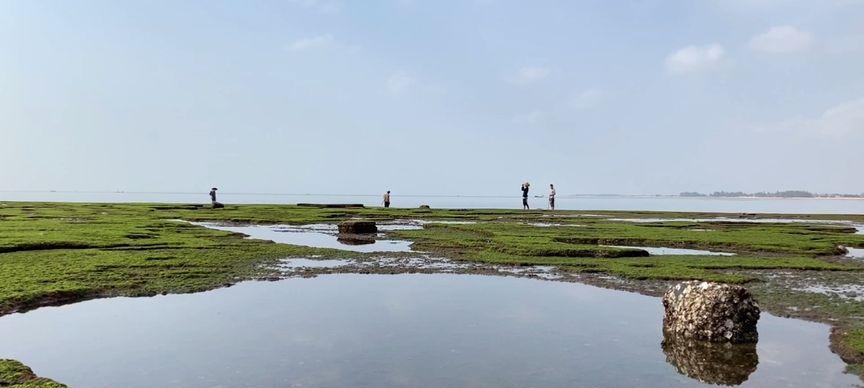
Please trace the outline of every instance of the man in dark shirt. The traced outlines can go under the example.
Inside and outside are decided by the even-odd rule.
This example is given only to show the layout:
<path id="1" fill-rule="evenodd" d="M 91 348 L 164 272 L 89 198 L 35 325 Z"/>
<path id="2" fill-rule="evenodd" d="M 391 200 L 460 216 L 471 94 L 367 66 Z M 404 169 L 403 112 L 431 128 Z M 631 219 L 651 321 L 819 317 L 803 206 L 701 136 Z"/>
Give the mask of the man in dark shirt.
<path id="1" fill-rule="evenodd" d="M 526 182 L 522 184 L 522 189 L 521 187 L 522 192 L 523 204 L 523 210 L 529 210 L 530 208 L 528 204 L 528 196 L 530 185 L 530 183 Z"/>
<path id="2" fill-rule="evenodd" d="M 209 194 L 211 198 L 212 207 L 215 208 L 222 208 L 225 206 L 224 205 L 216 201 L 216 194 L 217 188 L 213 187 L 209 193 Z"/>

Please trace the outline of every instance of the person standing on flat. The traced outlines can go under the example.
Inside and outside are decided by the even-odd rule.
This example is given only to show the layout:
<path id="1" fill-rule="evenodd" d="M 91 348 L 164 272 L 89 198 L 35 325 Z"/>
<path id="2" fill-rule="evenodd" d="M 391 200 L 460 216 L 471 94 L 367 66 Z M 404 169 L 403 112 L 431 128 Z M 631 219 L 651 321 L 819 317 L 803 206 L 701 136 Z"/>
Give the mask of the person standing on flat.
<path id="1" fill-rule="evenodd" d="M 383 203 L 385 208 L 389 208 L 390 207 L 391 199 L 390 191 L 389 190 L 384 194 L 383 199 Z"/>
<path id="2" fill-rule="evenodd" d="M 553 184 L 550 184 L 549 187 L 550 187 L 549 198 L 549 206 L 550 210 L 555 210 L 555 201 L 556 191 Z"/>
<path id="3" fill-rule="evenodd" d="M 523 206 L 523 210 L 530 210 L 530 208 L 528 204 L 528 195 L 530 187 L 530 183 L 526 182 L 522 184 L 522 189 L 521 187 L 522 192 Z"/>

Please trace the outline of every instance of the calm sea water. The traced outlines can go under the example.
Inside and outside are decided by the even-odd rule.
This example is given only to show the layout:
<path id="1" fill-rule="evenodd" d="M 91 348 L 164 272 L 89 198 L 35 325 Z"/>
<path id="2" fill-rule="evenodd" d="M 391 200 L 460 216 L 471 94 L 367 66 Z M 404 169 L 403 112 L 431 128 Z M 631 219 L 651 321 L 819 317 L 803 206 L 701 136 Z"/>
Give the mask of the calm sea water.
<path id="1" fill-rule="evenodd" d="M 557 208 L 567 210 L 635 210 L 748 213 L 779 213 L 864 214 L 864 199 L 748 199 L 714 198 L 651 197 L 633 196 L 590 196 L 568 197 L 561 196 L 556 201 Z M 210 203 L 206 191 L 200 194 L 178 193 L 100 193 L 78 192 L 0 192 L 0 201 L 110 202 L 157 202 L 180 203 Z M 255 194 L 233 194 L 229 192 L 219 193 L 219 201 L 228 204 L 292 204 L 304 202 L 311 203 L 357 203 L 369 206 L 381 206 L 381 197 L 377 195 L 281 195 Z M 521 197 L 431 196 L 402 196 L 393 192 L 393 207 L 417 207 L 423 203 L 434 208 L 491 208 L 514 209 L 521 208 Z M 529 200 L 533 208 L 546 208 L 548 204 L 546 198 L 533 198 Z"/>
<path id="2" fill-rule="evenodd" d="M 756 346 L 725 349 L 663 340 L 661 301 L 657 298 L 577 284 L 517 278 L 469 275 L 355 275 L 343 274 L 269 282 L 246 282 L 233 287 L 195 294 L 94 300 L 60 307 L 51 307 L 0 317 L 0 357 L 20 359 L 39 374 L 79 387 L 488 387 L 708 387 L 709 383 L 753 387 L 852 387 L 860 380 L 843 372 L 845 364 L 828 349 L 829 326 L 764 314 L 758 325 L 760 340 Z"/>

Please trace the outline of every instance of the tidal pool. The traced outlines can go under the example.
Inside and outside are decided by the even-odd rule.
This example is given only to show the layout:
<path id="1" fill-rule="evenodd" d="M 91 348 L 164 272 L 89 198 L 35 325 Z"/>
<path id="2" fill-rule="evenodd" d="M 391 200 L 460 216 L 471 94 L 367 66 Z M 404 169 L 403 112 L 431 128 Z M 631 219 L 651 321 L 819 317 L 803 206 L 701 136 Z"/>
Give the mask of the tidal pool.
<path id="1" fill-rule="evenodd" d="M 474 275 L 370 275 L 342 274 L 268 282 L 250 282 L 202 293 L 138 298 L 99 299 L 60 307 L 48 307 L 0 318 L 0 357 L 19 359 L 40 374 L 77 387 L 521 387 L 629 386 L 650 387 L 697 387 L 712 384 L 739 384 L 750 387 L 852 387 L 860 380 L 843 372 L 845 364 L 828 349 L 829 326 L 763 314 L 759 323 L 760 341 L 757 346 L 724 348 L 665 340 L 662 333 L 662 308 L 660 299 L 573 283 Z"/>
<path id="2" fill-rule="evenodd" d="M 663 247 L 653 247 L 631 246 L 604 245 L 608 247 L 620 248 L 639 249 L 647 251 L 651 256 L 658 255 L 696 255 L 719 256 L 734 256 L 734 253 L 692 249 L 679 248 Z"/>
<path id="3" fill-rule="evenodd" d="M 864 248 L 855 248 L 845 247 L 845 248 L 847 252 L 846 257 L 850 258 L 863 259 L 864 259 Z"/>
<path id="4" fill-rule="evenodd" d="M 286 225 L 227 225 L 215 223 L 193 223 L 193 224 L 213 229 L 241 233 L 253 239 L 269 240 L 279 243 L 313 247 L 338 249 L 359 252 L 411 252 L 410 241 L 382 239 L 380 234 L 371 236 L 367 239 L 361 240 L 351 239 L 347 240 L 340 238 L 336 224 Z M 398 226 L 382 226 L 381 230 L 393 230 L 402 229 Z"/>

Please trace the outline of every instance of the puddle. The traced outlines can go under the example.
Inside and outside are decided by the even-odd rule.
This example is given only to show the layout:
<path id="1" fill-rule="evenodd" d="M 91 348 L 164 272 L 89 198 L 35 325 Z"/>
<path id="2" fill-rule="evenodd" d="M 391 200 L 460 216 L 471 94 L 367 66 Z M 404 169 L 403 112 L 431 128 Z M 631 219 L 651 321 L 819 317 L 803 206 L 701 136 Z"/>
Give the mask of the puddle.
<path id="1" fill-rule="evenodd" d="M 662 331 L 662 304 L 658 298 L 578 284 L 509 277 L 443 274 L 433 275 L 371 275 L 341 274 L 268 282 L 249 282 L 203 293 L 137 298 L 115 298 L 94 300 L 60 307 L 48 307 L 0 318 L 0 357 L 19 359 L 37 372 L 76 387 L 265 387 L 288 386 L 321 387 L 426 387 L 430 386 L 515 387 L 631 386 L 650 387 L 707 387 L 711 384 L 741 384 L 750 387 L 853 387 L 860 380 L 843 372 L 845 364 L 828 349 L 829 326 L 763 314 L 758 325 L 760 340 L 756 346 L 721 349 L 665 340 Z"/>
<path id="2" fill-rule="evenodd" d="M 301 268 L 336 268 L 345 266 L 351 263 L 351 260 L 318 260 L 298 258 L 299 259 L 289 259 L 281 261 L 279 265 L 279 268 L 291 270 Z"/>
<path id="3" fill-rule="evenodd" d="M 337 234 L 338 226 L 330 224 L 290 225 L 226 225 L 214 223 L 191 223 L 213 229 L 241 233 L 252 239 L 270 240 L 279 243 L 322 248 L 329 248 L 361 252 L 410 252 L 410 241 L 382 239 L 380 234 L 376 236 L 371 236 L 367 239 L 359 239 L 355 238 L 347 239 L 342 238 Z"/>
<path id="4" fill-rule="evenodd" d="M 844 299 L 857 301 L 861 302 L 864 301 L 864 285 L 860 284 L 836 284 L 832 285 L 819 284 L 795 289 L 795 290 L 832 296 L 836 296 Z"/>
<path id="5" fill-rule="evenodd" d="M 413 220 L 411 221 L 420 225 L 431 224 L 442 224 L 463 225 L 470 225 L 478 223 L 475 221 L 448 220 Z"/>
<path id="6" fill-rule="evenodd" d="M 844 257 L 851 258 L 860 259 L 864 259 L 864 248 L 841 247 L 846 249 L 847 253 Z"/>
<path id="7" fill-rule="evenodd" d="M 717 252 L 705 250 L 689 249 L 678 248 L 660 247 L 623 246 L 611 245 L 603 245 L 603 246 L 616 248 L 631 249 L 639 249 L 647 251 L 651 256 L 660 255 L 696 255 L 719 256 L 734 256 L 734 253 L 724 252 Z"/>
<path id="8" fill-rule="evenodd" d="M 586 225 L 576 224 L 572 224 L 550 223 L 542 223 L 536 222 L 534 223 L 526 223 L 526 225 L 528 225 L 538 227 L 583 227 Z"/>

